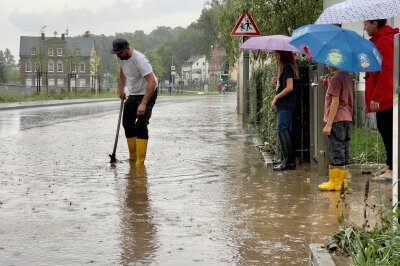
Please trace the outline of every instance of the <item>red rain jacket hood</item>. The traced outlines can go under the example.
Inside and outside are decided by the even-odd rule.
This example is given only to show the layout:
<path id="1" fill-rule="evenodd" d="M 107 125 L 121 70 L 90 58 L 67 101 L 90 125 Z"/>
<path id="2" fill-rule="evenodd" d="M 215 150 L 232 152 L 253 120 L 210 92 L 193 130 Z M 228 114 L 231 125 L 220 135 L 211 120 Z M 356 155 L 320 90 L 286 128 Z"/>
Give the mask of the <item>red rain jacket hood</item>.
<path id="1" fill-rule="evenodd" d="M 393 74 L 394 52 L 394 35 L 400 32 L 398 28 L 394 29 L 386 24 L 373 36 L 370 39 L 377 47 L 382 55 L 382 68 L 381 72 L 374 72 L 366 73 L 366 88 L 365 95 L 366 111 L 371 113 L 370 104 L 371 100 L 380 103 L 378 112 L 393 107 Z"/>

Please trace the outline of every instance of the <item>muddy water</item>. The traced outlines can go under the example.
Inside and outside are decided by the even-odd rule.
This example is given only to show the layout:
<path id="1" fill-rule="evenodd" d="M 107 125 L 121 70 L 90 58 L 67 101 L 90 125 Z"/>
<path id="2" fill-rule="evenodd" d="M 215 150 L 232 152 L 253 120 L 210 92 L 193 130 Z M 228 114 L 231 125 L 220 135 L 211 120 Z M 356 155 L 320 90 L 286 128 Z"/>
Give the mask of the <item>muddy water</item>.
<path id="1" fill-rule="evenodd" d="M 304 164 L 294 171 L 275 173 L 264 162 L 253 141 L 254 136 L 243 128 L 240 116 L 236 115 L 236 98 L 233 94 L 224 96 L 160 98 L 150 124 L 150 137 L 146 167 L 137 167 L 126 161 L 128 154 L 122 129 L 116 157 L 123 161 L 110 167 L 108 154 L 112 151 L 118 114 L 118 103 L 55 108 L 26 111 L 0 112 L 1 137 L 0 158 L 0 265 L 144 265 L 309 265 L 306 245 L 311 242 L 324 242 L 339 226 L 336 218 L 338 193 L 319 193 L 317 184 L 325 180 L 310 165 Z M 353 173 L 346 199 L 345 220 L 362 223 L 364 176 Z M 390 186 L 386 184 L 373 184 L 374 197 L 390 197 Z"/>

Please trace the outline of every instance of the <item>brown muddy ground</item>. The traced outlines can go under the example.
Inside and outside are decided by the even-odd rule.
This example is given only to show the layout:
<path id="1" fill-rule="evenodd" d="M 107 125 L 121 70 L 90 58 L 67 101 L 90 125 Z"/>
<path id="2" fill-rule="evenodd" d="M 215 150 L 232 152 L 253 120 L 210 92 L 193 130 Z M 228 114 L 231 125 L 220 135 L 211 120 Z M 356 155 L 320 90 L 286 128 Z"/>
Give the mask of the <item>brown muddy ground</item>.
<path id="1" fill-rule="evenodd" d="M 151 119 L 148 155 L 145 168 L 138 168 L 126 161 L 128 154 L 122 127 L 116 157 L 123 162 L 110 167 L 108 154 L 112 152 L 118 113 L 118 102 L 0 112 L 0 257 L 1 265 L 238 265 L 310 265 L 306 245 L 311 242 L 324 243 L 333 232 L 339 228 L 336 205 L 339 196 L 337 192 L 318 192 L 317 185 L 325 179 L 317 175 L 315 169 L 307 164 L 300 165 L 297 170 L 277 174 L 266 165 L 254 143 L 254 136 L 243 128 L 241 118 L 236 112 L 236 95 L 192 97 L 160 97 Z M 346 199 L 345 218 L 347 222 L 362 223 L 364 184 L 368 177 L 353 173 Z M 391 186 L 385 183 L 374 183 L 371 188 L 374 197 L 390 198 Z M 374 214 L 370 212 L 371 221 Z"/>

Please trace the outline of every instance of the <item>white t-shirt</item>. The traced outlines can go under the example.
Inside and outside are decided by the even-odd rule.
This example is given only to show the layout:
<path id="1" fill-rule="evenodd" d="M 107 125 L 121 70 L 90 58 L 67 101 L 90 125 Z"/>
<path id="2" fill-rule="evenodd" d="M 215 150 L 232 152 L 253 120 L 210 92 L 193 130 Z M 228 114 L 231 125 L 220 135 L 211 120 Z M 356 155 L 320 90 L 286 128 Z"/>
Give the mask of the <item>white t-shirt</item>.
<path id="1" fill-rule="evenodd" d="M 134 50 L 131 57 L 127 60 L 120 60 L 118 57 L 117 60 L 118 64 L 123 71 L 126 78 L 126 82 L 125 87 L 127 95 L 145 95 L 148 83 L 144 76 L 145 76 L 153 72 L 152 67 L 145 55 L 135 50 Z"/>

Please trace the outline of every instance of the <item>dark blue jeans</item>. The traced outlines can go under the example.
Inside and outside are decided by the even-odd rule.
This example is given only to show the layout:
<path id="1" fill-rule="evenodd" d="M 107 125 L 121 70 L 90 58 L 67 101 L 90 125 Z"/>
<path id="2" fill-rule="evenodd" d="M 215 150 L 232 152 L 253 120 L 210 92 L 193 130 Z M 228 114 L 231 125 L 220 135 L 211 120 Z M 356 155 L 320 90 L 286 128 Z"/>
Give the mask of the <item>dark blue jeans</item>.
<path id="1" fill-rule="evenodd" d="M 145 114 L 142 116 L 137 116 L 137 110 L 144 96 L 145 95 L 130 95 L 124 104 L 123 119 L 122 123 L 125 131 L 126 138 L 131 138 L 136 137 L 140 139 L 149 139 L 147 124 L 148 126 L 152 111 L 153 107 L 156 101 L 157 96 L 158 92 L 158 89 L 156 89 L 153 94 L 151 100 L 147 104 Z"/>
<path id="2" fill-rule="evenodd" d="M 292 115 L 293 111 L 291 110 L 279 110 L 278 117 L 278 132 L 282 132 L 287 131 L 292 132 Z"/>
<path id="3" fill-rule="evenodd" d="M 331 165 L 336 166 L 344 166 L 350 164 L 350 159 L 349 146 L 351 138 L 351 130 L 352 122 L 348 121 L 341 121 L 333 123 L 331 132 L 328 138 L 330 156 L 331 158 Z"/>

